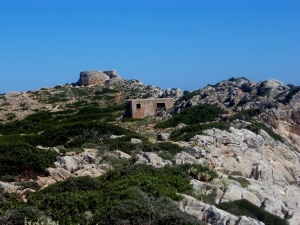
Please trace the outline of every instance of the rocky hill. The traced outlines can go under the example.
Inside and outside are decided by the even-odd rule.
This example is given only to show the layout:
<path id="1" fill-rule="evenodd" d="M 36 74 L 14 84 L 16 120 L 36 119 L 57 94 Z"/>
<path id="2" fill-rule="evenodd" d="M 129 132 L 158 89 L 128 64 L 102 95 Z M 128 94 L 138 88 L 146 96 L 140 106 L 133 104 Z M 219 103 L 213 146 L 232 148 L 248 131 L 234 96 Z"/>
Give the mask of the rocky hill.
<path id="1" fill-rule="evenodd" d="M 300 116 L 300 88 L 292 85 L 283 85 L 280 81 L 271 80 L 259 82 L 252 82 L 245 78 L 234 78 L 191 92 L 174 89 L 164 90 L 158 87 L 144 84 L 138 80 L 124 80 L 114 71 L 81 72 L 78 83 L 61 85 L 22 93 L 9 93 L 0 96 L 0 186 L 0 224 L 24 224 L 24 218 L 33 221 L 46 221 L 50 224 L 93 224 L 283 224 L 298 225 L 300 220 Z M 169 111 L 161 112 L 156 116 L 139 119 L 123 118 L 125 100 L 131 98 L 158 98 L 161 97 L 174 97 L 175 107 Z"/>
<path id="2" fill-rule="evenodd" d="M 283 85 L 280 81 L 270 80 L 259 82 L 252 82 L 245 78 L 232 78 L 228 80 L 220 82 L 215 85 L 208 85 L 201 89 L 197 90 L 182 97 L 177 103 L 172 112 L 177 113 L 187 107 L 202 104 L 216 104 L 222 108 L 226 108 L 232 114 L 251 109 L 260 109 L 261 111 L 256 115 L 257 119 L 271 126 L 284 137 L 293 145 L 300 149 L 300 141 L 299 137 L 300 133 L 300 87 L 291 85 Z"/>

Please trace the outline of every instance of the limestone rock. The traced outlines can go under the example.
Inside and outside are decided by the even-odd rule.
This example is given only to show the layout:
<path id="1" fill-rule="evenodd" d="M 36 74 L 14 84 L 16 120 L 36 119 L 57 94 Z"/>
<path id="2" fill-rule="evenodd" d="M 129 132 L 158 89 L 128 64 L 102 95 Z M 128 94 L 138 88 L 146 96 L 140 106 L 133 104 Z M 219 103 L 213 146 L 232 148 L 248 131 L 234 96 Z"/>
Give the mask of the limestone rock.
<path id="1" fill-rule="evenodd" d="M 21 188 L 23 187 L 12 184 L 0 181 L 0 186 L 5 190 L 3 191 L 11 193 L 14 192 L 18 192 L 16 191 L 23 189 Z"/>
<path id="2" fill-rule="evenodd" d="M 134 138 L 131 138 L 131 143 L 136 144 L 142 143 L 142 140 Z"/>
<path id="3" fill-rule="evenodd" d="M 128 159 L 132 157 L 130 155 L 118 150 L 115 151 L 117 156 L 120 158 L 124 158 Z"/>
<path id="4" fill-rule="evenodd" d="M 155 153 L 151 152 L 144 152 L 142 155 L 142 157 L 146 160 L 146 164 L 151 165 L 154 167 L 159 168 L 164 167 L 166 165 L 172 165 L 172 163 L 170 161 L 166 160 L 164 160 Z"/>
<path id="5" fill-rule="evenodd" d="M 179 165 L 187 163 L 192 164 L 196 164 L 198 163 L 197 159 L 193 156 L 183 151 L 181 153 L 177 153 L 174 157 L 172 161 L 174 165 Z"/>
<path id="6" fill-rule="evenodd" d="M 166 98 L 173 98 L 177 100 L 178 99 L 183 96 L 183 91 L 177 88 L 167 88 L 164 92 L 161 97 Z"/>
<path id="7" fill-rule="evenodd" d="M 62 156 L 57 156 L 56 158 L 56 162 L 58 162 L 58 165 L 63 168 L 69 171 L 73 172 L 82 168 L 83 168 L 83 163 L 81 159 L 79 157 L 75 156 L 66 156 L 60 157 Z"/>

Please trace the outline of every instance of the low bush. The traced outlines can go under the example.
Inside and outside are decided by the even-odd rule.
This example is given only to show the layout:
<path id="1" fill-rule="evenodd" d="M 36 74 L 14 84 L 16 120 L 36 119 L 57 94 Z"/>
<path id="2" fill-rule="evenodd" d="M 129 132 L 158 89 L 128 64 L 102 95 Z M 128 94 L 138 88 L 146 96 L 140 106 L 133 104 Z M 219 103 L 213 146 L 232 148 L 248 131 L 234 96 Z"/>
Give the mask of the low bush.
<path id="1" fill-rule="evenodd" d="M 114 156 L 104 156 L 101 161 L 101 163 L 111 164 L 110 165 L 115 169 L 121 169 L 126 167 L 130 165 L 131 164 L 131 160 L 129 160 L 125 158 L 121 158 Z"/>
<path id="2" fill-rule="evenodd" d="M 284 141 L 284 140 L 280 135 L 275 133 L 272 128 L 269 127 L 263 123 L 258 122 L 256 121 L 257 122 L 252 122 L 252 124 L 247 126 L 246 128 L 257 134 L 259 134 L 259 130 L 261 129 L 265 131 L 275 140 L 279 141 L 283 143 Z"/>
<path id="3" fill-rule="evenodd" d="M 38 174 L 45 174 L 45 168 L 53 166 L 55 159 L 56 153 L 48 150 L 47 151 L 38 149 L 28 144 L 19 142 L 15 143 L 11 142 L 12 143 L 0 143 L 0 176 L 8 175 L 12 176 L 21 175 L 27 178 L 31 178 L 36 176 Z"/>
<path id="4" fill-rule="evenodd" d="M 178 99 L 177 102 L 186 101 L 190 99 L 195 96 L 200 94 L 199 91 L 200 90 L 197 90 L 192 92 L 186 91 L 185 91 L 183 96 Z"/>
<path id="5" fill-rule="evenodd" d="M 52 216 L 55 221 L 59 221 L 59 224 L 97 224 L 95 223 L 104 224 L 126 221 L 132 221 L 132 224 L 139 224 L 139 222 L 146 221 L 149 215 L 152 219 L 159 218 L 160 224 L 164 224 L 165 221 L 169 221 L 169 224 L 179 224 L 183 221 L 192 221 L 197 222 L 193 218 L 177 210 L 168 199 L 179 200 L 183 198 L 179 193 L 185 193 L 192 190 L 188 176 L 187 169 L 191 166 L 179 166 L 159 168 L 138 164 L 140 165 L 132 165 L 111 171 L 104 175 L 95 179 L 88 177 L 77 177 L 70 178 L 63 182 L 58 182 L 44 189 L 32 194 L 28 197 L 28 206 L 33 205 L 38 207 L 38 209 Z M 85 211 L 91 211 L 93 215 L 92 219 L 86 219 Z"/>
<path id="6" fill-rule="evenodd" d="M 242 177 L 234 177 L 233 175 L 229 175 L 228 178 L 229 179 L 234 180 L 240 183 L 240 185 L 244 188 L 249 187 L 247 186 L 251 183 L 249 181 Z"/>
<path id="7" fill-rule="evenodd" d="M 184 109 L 183 111 L 178 114 L 175 115 L 169 119 L 163 122 L 156 125 L 157 128 L 161 128 L 174 127 L 178 125 L 180 123 L 184 123 L 188 125 L 190 125 L 200 123 L 210 122 L 215 120 L 221 113 L 225 113 L 225 111 L 219 107 L 214 105 L 211 105 L 206 104 L 202 105 L 199 105 Z"/>
<path id="8" fill-rule="evenodd" d="M 229 119 L 231 120 L 231 121 L 235 119 L 245 120 L 248 121 L 252 119 L 253 117 L 257 117 L 258 116 L 264 112 L 264 110 L 260 108 L 255 108 L 257 109 L 251 109 L 243 110 L 237 113 Z"/>
<path id="9" fill-rule="evenodd" d="M 286 225 L 288 224 L 286 220 L 282 219 L 279 217 L 272 214 L 257 206 L 245 199 L 235 201 L 231 202 L 224 202 L 216 206 L 219 208 L 233 214 L 238 216 L 242 216 L 242 215 L 251 217 L 262 222 L 267 225 Z"/>
<path id="10" fill-rule="evenodd" d="M 0 216 L 0 224 L 11 225 L 24 225 L 25 219 L 25 218 L 32 221 L 36 221 L 41 217 L 42 213 L 37 209 L 34 207 L 27 206 L 23 207 L 19 207 L 14 209 L 8 210 L 7 210 L 1 215 Z"/>
<path id="11" fill-rule="evenodd" d="M 293 96 L 300 91 L 300 86 L 292 86 L 289 91 L 289 92 L 283 100 L 282 103 L 286 104 L 289 103 Z"/>
<path id="12" fill-rule="evenodd" d="M 155 144 L 162 150 L 168 152 L 173 156 L 183 151 L 183 148 L 178 145 L 179 144 L 175 144 L 170 142 L 159 142 Z"/>
<path id="13" fill-rule="evenodd" d="M 184 170 L 185 171 L 187 172 L 189 176 L 193 177 L 195 179 L 202 181 L 211 181 L 216 178 L 218 177 L 217 173 L 213 171 L 208 167 L 207 166 L 203 166 L 199 164 L 191 165 L 193 164 L 185 164 L 181 166 Z"/>
<path id="14" fill-rule="evenodd" d="M 97 95 L 102 95 L 112 93 L 119 93 L 119 91 L 115 89 L 104 88 L 101 90 L 95 91 L 94 94 Z"/>
<path id="15" fill-rule="evenodd" d="M 25 188 L 29 188 L 37 191 L 38 190 L 40 189 L 40 186 L 38 185 L 39 184 L 33 181 L 28 181 L 26 182 L 16 182 L 15 185 L 23 187 L 25 190 Z"/>
<path id="16" fill-rule="evenodd" d="M 172 160 L 173 159 L 173 155 L 169 152 L 168 151 L 165 151 L 161 152 L 157 155 L 160 157 L 165 160 Z"/>
<path id="17" fill-rule="evenodd" d="M 194 217 L 183 212 L 169 199 L 164 197 L 157 198 L 153 198 L 147 195 L 147 193 L 143 192 L 137 187 L 130 187 L 125 191 L 126 200 L 118 203 L 105 212 L 98 212 L 93 218 L 93 223 L 101 225 L 112 224 L 130 224 L 134 225 L 147 224 L 164 224 L 175 225 L 179 224 L 194 225 L 201 225 L 202 223 Z"/>
<path id="18" fill-rule="evenodd" d="M 205 191 L 195 192 L 194 191 L 191 195 L 195 198 L 206 203 L 211 205 L 215 205 L 215 203 L 217 196 L 217 189 L 216 187 L 212 187 L 208 185 L 206 185 Z"/>

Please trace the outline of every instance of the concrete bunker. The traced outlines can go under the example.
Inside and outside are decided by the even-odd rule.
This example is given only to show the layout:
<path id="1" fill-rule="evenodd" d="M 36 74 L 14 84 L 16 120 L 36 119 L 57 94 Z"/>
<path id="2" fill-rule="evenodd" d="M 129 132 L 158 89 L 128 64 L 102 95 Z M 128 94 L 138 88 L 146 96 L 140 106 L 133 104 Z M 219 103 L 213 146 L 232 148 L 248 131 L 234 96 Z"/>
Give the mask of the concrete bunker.
<path id="1" fill-rule="evenodd" d="M 155 99 L 136 99 L 126 100 L 126 108 L 125 115 L 123 116 L 130 118 L 143 118 L 148 116 L 152 116 L 156 115 L 159 111 L 171 109 L 174 105 L 174 100 L 171 98 L 157 98 Z"/>

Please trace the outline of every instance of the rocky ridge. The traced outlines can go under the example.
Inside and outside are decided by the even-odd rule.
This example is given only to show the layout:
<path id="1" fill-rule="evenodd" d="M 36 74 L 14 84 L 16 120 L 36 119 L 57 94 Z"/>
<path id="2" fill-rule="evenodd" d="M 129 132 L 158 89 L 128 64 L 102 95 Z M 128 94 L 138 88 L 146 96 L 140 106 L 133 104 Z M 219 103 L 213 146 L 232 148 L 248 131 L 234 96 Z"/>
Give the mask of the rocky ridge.
<path id="1" fill-rule="evenodd" d="M 299 137 L 300 133 L 300 88 L 292 85 L 285 85 L 279 81 L 275 80 L 270 80 L 259 82 L 252 82 L 245 78 L 232 78 L 228 80 L 220 82 L 215 85 L 208 85 L 203 88 L 190 93 L 184 98 L 177 101 L 172 113 L 178 113 L 185 108 L 202 104 L 214 104 L 226 109 L 233 114 L 244 110 L 255 109 L 261 109 L 262 111 L 257 119 L 271 126 L 294 146 L 300 151 L 300 141 Z"/>
<path id="2" fill-rule="evenodd" d="M 51 112 L 62 111 L 72 107 L 72 103 L 85 102 L 86 106 L 90 102 L 96 102 L 100 105 L 121 104 L 127 99 L 134 98 L 149 98 L 170 97 L 174 98 L 175 101 L 182 96 L 183 92 L 179 88 L 168 89 L 164 90 L 154 85 L 146 85 L 137 79 L 133 79 L 127 80 L 120 77 L 115 70 L 108 71 L 81 71 L 79 80 L 75 83 L 58 85 L 48 88 L 42 88 L 38 90 L 33 90 L 25 92 L 11 92 L 0 95 L 0 123 L 24 119 L 27 116 L 41 110 L 46 110 Z M 98 93 L 107 96 L 101 98 Z"/>

